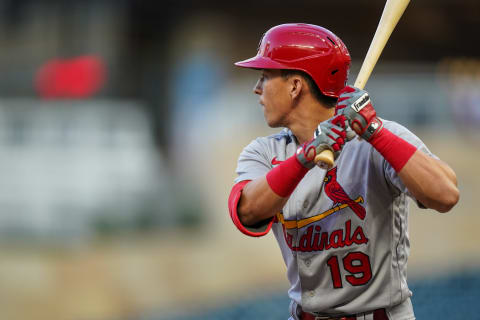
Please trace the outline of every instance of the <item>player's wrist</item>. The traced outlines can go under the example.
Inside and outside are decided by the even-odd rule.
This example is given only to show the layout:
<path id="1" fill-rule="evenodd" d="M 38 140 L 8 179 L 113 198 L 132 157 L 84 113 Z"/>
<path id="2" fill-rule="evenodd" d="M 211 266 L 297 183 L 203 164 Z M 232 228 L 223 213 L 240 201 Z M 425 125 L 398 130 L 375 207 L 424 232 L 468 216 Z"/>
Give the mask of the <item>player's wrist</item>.
<path id="1" fill-rule="evenodd" d="M 381 119 L 375 116 L 371 119 L 370 120 L 363 130 L 359 135 L 364 139 L 369 142 L 372 140 L 382 132 L 383 128 L 383 123 Z"/>
<path id="2" fill-rule="evenodd" d="M 274 192 L 281 197 L 287 197 L 291 195 L 299 183 L 305 175 L 310 169 L 306 167 L 299 161 L 296 154 L 281 163 L 276 167 L 271 170 L 267 173 L 266 178 L 267 182 L 272 190 Z"/>
<path id="3" fill-rule="evenodd" d="M 389 162 L 396 172 L 400 172 L 401 170 L 416 151 L 418 149 L 413 145 L 393 133 L 385 128 L 383 128 L 375 134 L 368 142 Z"/>

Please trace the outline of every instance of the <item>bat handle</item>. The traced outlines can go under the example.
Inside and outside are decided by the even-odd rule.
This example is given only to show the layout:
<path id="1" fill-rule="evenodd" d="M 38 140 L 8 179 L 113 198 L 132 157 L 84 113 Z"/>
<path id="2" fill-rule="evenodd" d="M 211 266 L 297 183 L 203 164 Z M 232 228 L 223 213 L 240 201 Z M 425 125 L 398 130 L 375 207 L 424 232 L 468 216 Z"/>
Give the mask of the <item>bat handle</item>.
<path id="1" fill-rule="evenodd" d="M 329 169 L 333 166 L 334 162 L 334 156 L 331 150 L 323 150 L 321 153 L 316 156 L 314 160 L 316 164 L 320 167 L 325 169 Z"/>

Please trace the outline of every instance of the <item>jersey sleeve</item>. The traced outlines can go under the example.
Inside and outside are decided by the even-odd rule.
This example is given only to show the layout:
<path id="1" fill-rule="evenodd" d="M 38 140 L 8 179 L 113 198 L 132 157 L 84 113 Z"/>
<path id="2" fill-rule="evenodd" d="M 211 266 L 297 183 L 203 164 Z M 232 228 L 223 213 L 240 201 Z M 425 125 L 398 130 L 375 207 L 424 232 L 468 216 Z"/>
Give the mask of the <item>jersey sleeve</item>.
<path id="1" fill-rule="evenodd" d="M 413 145 L 419 150 L 432 157 L 436 159 L 440 159 L 432 153 L 419 137 L 418 137 L 406 128 L 403 126 L 397 123 L 389 121 L 386 121 L 385 126 L 390 131 L 406 141 Z M 421 203 L 416 200 L 403 183 L 397 173 L 389 163 L 385 159 L 383 164 L 385 175 L 389 183 L 395 187 L 399 191 L 407 194 L 411 198 L 415 200 L 417 204 L 420 208 L 425 208 Z"/>
<path id="2" fill-rule="evenodd" d="M 235 183 L 237 183 L 246 180 L 253 180 L 264 175 L 273 168 L 269 160 L 270 159 L 268 148 L 266 142 L 262 141 L 262 138 L 258 138 L 250 143 L 247 147 L 244 148 L 238 159 L 236 172 L 238 177 L 235 179 Z"/>
<path id="3" fill-rule="evenodd" d="M 230 194 L 228 203 L 229 207 L 229 210 L 232 221 L 241 232 L 249 236 L 256 237 L 262 236 L 267 234 L 271 228 L 274 221 L 275 217 L 263 221 L 253 226 L 244 226 L 240 221 L 238 217 L 237 208 L 241 195 L 242 190 L 248 182 L 266 174 L 272 167 L 269 161 L 269 153 L 267 145 L 260 138 L 251 142 L 242 152 L 239 157 L 236 170 L 237 176 L 235 180 L 235 184 Z"/>

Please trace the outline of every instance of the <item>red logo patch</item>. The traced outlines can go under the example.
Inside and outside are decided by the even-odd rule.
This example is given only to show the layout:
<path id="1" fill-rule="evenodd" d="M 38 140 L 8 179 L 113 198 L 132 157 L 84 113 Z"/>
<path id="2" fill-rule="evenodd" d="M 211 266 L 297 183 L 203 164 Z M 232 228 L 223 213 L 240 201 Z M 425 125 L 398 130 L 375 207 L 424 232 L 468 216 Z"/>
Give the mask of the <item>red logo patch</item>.
<path id="1" fill-rule="evenodd" d="M 366 213 L 366 209 L 349 197 L 337 180 L 337 166 L 328 171 L 326 175 L 324 180 L 325 182 L 324 186 L 324 190 L 327 196 L 336 204 L 347 204 L 362 221 L 365 217 Z"/>

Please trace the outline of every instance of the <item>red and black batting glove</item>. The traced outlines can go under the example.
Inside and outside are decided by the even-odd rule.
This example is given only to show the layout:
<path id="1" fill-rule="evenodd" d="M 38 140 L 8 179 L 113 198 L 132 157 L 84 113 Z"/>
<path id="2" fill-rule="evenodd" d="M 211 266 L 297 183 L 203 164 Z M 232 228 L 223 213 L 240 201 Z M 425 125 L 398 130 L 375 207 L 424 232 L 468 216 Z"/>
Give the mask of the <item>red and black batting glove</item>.
<path id="1" fill-rule="evenodd" d="M 391 132 L 383 126 L 383 122 L 376 116 L 376 112 L 371 103 L 370 97 L 366 91 L 354 87 L 346 86 L 340 93 L 335 112 L 337 116 L 345 116 L 353 130 L 372 145 L 390 164 L 396 172 L 400 172 L 408 161 L 417 150 L 415 146 Z"/>
<path id="2" fill-rule="evenodd" d="M 305 144 L 297 150 L 297 159 L 304 167 L 310 169 L 315 166 L 315 157 L 324 150 L 331 150 L 334 154 L 335 160 L 339 156 L 345 142 L 351 139 L 351 135 L 346 132 L 349 128 L 347 120 L 344 115 L 338 115 L 319 124 L 314 133 L 314 138 Z"/>
<path id="3" fill-rule="evenodd" d="M 266 176 L 266 180 L 273 192 L 282 197 L 286 197 L 290 196 L 307 172 L 317 164 L 316 156 L 325 150 L 329 150 L 333 152 L 335 160 L 339 155 L 346 141 L 352 140 L 355 134 L 350 128 L 347 119 L 342 115 L 338 115 L 319 124 L 314 133 L 313 139 L 299 147 L 295 154 L 278 165 L 268 172 Z"/>
<path id="4" fill-rule="evenodd" d="M 347 119 L 350 126 L 353 130 L 365 140 L 369 141 L 383 129 L 383 122 L 376 116 L 376 112 L 372 105 L 368 92 L 351 86 L 347 86 L 340 91 L 339 98 L 336 106 L 335 115 L 343 115 Z"/>

